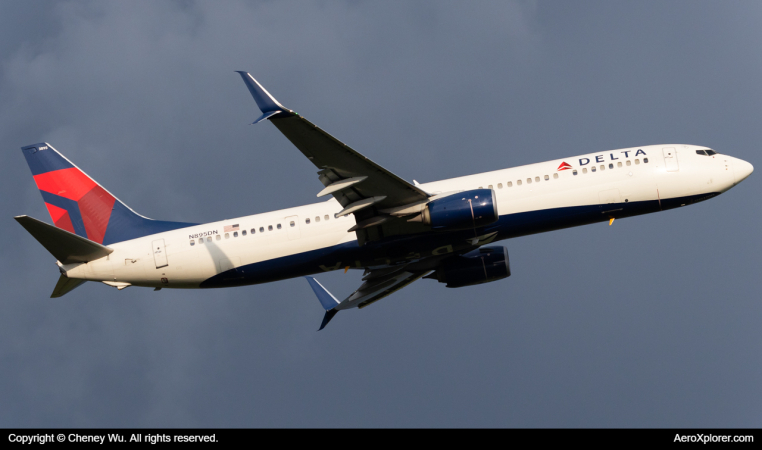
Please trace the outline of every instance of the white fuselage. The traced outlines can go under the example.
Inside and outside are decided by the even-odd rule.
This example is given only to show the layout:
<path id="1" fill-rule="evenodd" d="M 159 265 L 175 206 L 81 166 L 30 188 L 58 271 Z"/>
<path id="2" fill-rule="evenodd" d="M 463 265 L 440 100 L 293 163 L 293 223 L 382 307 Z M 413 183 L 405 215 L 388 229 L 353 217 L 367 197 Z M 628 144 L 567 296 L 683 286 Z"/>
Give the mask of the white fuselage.
<path id="1" fill-rule="evenodd" d="M 543 216 L 521 228 L 501 230 L 499 239 L 660 210 L 692 203 L 728 190 L 751 173 L 751 165 L 738 159 L 720 154 L 706 156 L 697 154 L 695 150 L 707 148 L 687 145 L 660 145 L 607 151 L 422 184 L 420 188 L 433 195 L 488 187 L 495 191 L 501 223 L 504 217 L 529 218 L 532 212 L 565 211 L 548 219 Z M 333 217 L 343 208 L 335 199 L 324 202 L 178 229 L 109 245 L 115 251 L 107 257 L 87 263 L 62 266 L 68 277 L 103 282 L 117 287 L 134 286 L 181 288 L 199 288 L 206 281 L 218 275 L 241 268 L 235 285 L 264 282 L 255 272 L 271 261 L 282 273 L 277 279 L 350 267 L 358 267 L 362 249 L 355 246 L 356 234 L 348 231 L 355 223 L 354 216 Z M 288 268 L 301 258 L 310 261 L 309 265 L 289 272 Z M 659 205 L 650 209 L 627 210 L 631 205 Z M 578 207 L 596 207 L 601 209 L 593 216 Z M 342 249 L 352 248 L 352 256 L 343 256 Z M 673 156 L 665 159 L 665 149 L 673 149 Z M 583 212 L 588 215 L 583 219 L 575 219 Z M 282 270 L 276 261 L 282 261 L 286 266 Z M 568 169 L 560 170 L 563 163 L 568 164 Z"/>

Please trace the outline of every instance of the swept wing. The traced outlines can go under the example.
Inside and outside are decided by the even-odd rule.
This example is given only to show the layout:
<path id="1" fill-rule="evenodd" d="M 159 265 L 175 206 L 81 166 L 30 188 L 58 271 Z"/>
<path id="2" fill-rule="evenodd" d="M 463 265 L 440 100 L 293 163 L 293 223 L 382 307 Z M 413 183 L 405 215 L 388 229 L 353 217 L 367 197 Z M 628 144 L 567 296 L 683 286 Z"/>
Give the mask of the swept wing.
<path id="1" fill-rule="evenodd" d="M 356 231 L 361 244 L 368 240 L 375 240 L 384 234 L 377 232 L 366 233 L 369 229 L 397 219 L 398 216 L 390 215 L 388 211 L 397 211 L 411 205 L 422 204 L 428 201 L 429 195 L 418 187 L 404 180 L 351 148 L 290 109 L 285 108 L 276 100 L 248 73 L 238 71 L 263 114 L 254 123 L 266 120 L 270 120 L 318 169 L 319 180 L 325 187 L 317 196 L 331 195 L 344 207 L 336 216 L 354 214 L 357 224 L 350 231 Z M 414 233 L 421 226 L 403 222 L 397 226 Z"/>

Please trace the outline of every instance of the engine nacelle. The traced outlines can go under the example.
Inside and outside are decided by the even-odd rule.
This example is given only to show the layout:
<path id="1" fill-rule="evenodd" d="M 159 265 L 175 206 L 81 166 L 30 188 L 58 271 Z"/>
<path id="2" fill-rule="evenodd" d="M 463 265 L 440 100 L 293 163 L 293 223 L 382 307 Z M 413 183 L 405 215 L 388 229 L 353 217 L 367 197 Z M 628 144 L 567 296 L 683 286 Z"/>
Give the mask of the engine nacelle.
<path id="1" fill-rule="evenodd" d="M 468 286 L 490 282 L 511 276 L 508 253 L 506 248 L 502 246 L 486 246 L 463 255 L 453 257 L 444 261 L 442 266 L 433 274 L 427 277 L 435 278 L 441 283 L 447 283 L 446 287 L 453 288 Z"/>
<path id="2" fill-rule="evenodd" d="M 476 189 L 455 194 L 442 198 L 434 200 L 427 204 L 421 215 L 421 221 L 436 230 L 445 231 L 476 228 L 494 223 L 499 219 L 494 191 L 490 189 Z"/>

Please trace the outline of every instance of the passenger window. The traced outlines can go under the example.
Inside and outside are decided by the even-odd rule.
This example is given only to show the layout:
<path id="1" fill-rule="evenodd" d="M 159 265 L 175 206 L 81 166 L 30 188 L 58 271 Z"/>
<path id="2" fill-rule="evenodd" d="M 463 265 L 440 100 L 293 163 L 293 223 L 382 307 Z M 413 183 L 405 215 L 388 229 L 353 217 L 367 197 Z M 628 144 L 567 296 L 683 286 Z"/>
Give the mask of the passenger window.
<path id="1" fill-rule="evenodd" d="M 217 235 L 216 238 L 216 240 L 221 240 L 221 236 L 219 235 Z M 211 238 L 207 239 L 210 241 L 211 241 Z"/>
<path id="2" fill-rule="evenodd" d="M 202 238 L 200 239 L 199 240 L 199 244 L 204 244 L 204 239 Z"/>
<path id="3" fill-rule="evenodd" d="M 243 235 L 241 236 L 245 236 L 247 235 L 247 231 L 246 230 L 242 230 L 241 234 Z"/>
<path id="4" fill-rule="evenodd" d="M 609 169 L 613 169 L 614 167 L 613 163 L 610 163 L 609 165 Z"/>
<path id="5" fill-rule="evenodd" d="M 483 189 L 483 186 L 479 186 L 478 189 Z"/>
<path id="6" fill-rule="evenodd" d="M 306 224 L 310 224 L 310 218 L 306 218 L 305 221 Z"/>
<path id="7" fill-rule="evenodd" d="M 547 180 L 545 181 L 549 180 L 549 176 L 547 175 L 545 175 L 544 178 L 544 180 Z"/>
<path id="8" fill-rule="evenodd" d="M 229 239 L 230 235 L 229 237 L 229 233 L 225 233 L 225 239 Z"/>
<path id="9" fill-rule="evenodd" d="M 592 166 L 591 169 L 592 172 L 596 172 L 597 170 L 595 166 Z"/>
<path id="10" fill-rule="evenodd" d="M 497 187 L 499 188 L 497 189 L 502 189 L 503 186 L 502 183 L 498 183 Z"/>
<path id="11" fill-rule="evenodd" d="M 238 237 L 238 233 L 237 231 L 233 233 L 233 237 Z"/>
<path id="12" fill-rule="evenodd" d="M 490 189 L 493 189 L 493 185 L 488 185 L 489 190 Z"/>
<path id="13" fill-rule="evenodd" d="M 558 173 L 554 173 L 553 178 L 556 179 L 558 178 Z"/>
<path id="14" fill-rule="evenodd" d="M 280 223 L 277 224 L 277 229 L 281 229 L 282 227 Z"/>
<path id="15" fill-rule="evenodd" d="M 271 225 L 268 226 L 268 231 L 273 231 L 273 226 Z"/>
<path id="16" fill-rule="evenodd" d="M 190 244 L 191 246 L 195 246 L 195 240 L 190 240 Z"/>
<path id="17" fill-rule="evenodd" d="M 622 167 L 622 163 L 620 162 L 618 162 L 617 165 L 618 168 L 621 168 Z"/>
<path id="18" fill-rule="evenodd" d="M 531 178 L 527 178 L 527 184 L 532 184 L 532 180 Z"/>
<path id="19" fill-rule="evenodd" d="M 212 238 L 211 237 L 207 237 L 207 242 L 211 242 L 212 240 Z M 219 236 L 218 234 L 218 238 L 219 240 Z"/>
<path id="20" fill-rule="evenodd" d="M 320 222 L 320 217 L 318 216 L 316 216 L 315 219 L 316 222 Z"/>
<path id="21" fill-rule="evenodd" d="M 600 168 L 601 171 L 605 170 L 605 165 L 601 165 Z"/>
<path id="22" fill-rule="evenodd" d="M 627 160 L 626 163 L 627 166 L 631 166 L 631 161 L 629 160 Z"/>
<path id="23" fill-rule="evenodd" d="M 510 181 L 506 183 L 507 187 L 512 187 L 512 182 Z"/>
<path id="24" fill-rule="evenodd" d="M 517 180 L 517 185 L 522 185 L 522 180 Z"/>
<path id="25" fill-rule="evenodd" d="M 265 227 L 260 227 L 259 232 L 262 233 L 265 231 L 264 228 Z"/>
<path id="26" fill-rule="evenodd" d="M 644 163 L 648 163 L 648 161 L 649 163 L 648 158 L 644 158 L 643 161 Z"/>
<path id="27" fill-rule="evenodd" d="M 582 171 L 583 174 L 586 174 L 588 172 L 587 168 L 583 168 Z"/>
<path id="28" fill-rule="evenodd" d="M 577 170 L 573 170 L 573 174 L 575 177 L 578 173 Z"/>
<path id="29" fill-rule="evenodd" d="M 290 227 L 294 227 L 295 226 L 295 222 L 294 221 L 290 221 Z"/>
<path id="30" fill-rule="evenodd" d="M 639 159 L 635 159 L 635 164 L 637 165 L 641 164 L 640 163 Z"/>
<path id="31" fill-rule="evenodd" d="M 540 182 L 540 177 L 538 176 L 536 176 L 535 179 L 536 182 Z"/>
<path id="32" fill-rule="evenodd" d="M 329 220 L 329 215 L 324 215 L 324 220 L 327 220 L 325 221 Z"/>

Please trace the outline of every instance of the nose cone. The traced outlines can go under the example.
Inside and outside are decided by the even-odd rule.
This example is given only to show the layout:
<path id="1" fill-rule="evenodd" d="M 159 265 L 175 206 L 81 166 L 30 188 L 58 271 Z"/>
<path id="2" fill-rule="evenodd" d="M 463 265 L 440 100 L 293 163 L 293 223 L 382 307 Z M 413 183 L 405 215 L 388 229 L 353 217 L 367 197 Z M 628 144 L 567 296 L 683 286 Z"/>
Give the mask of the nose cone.
<path id="1" fill-rule="evenodd" d="M 739 183 L 749 176 L 753 171 L 753 165 L 745 161 L 736 158 L 733 162 L 733 169 L 735 180 L 735 184 Z"/>

